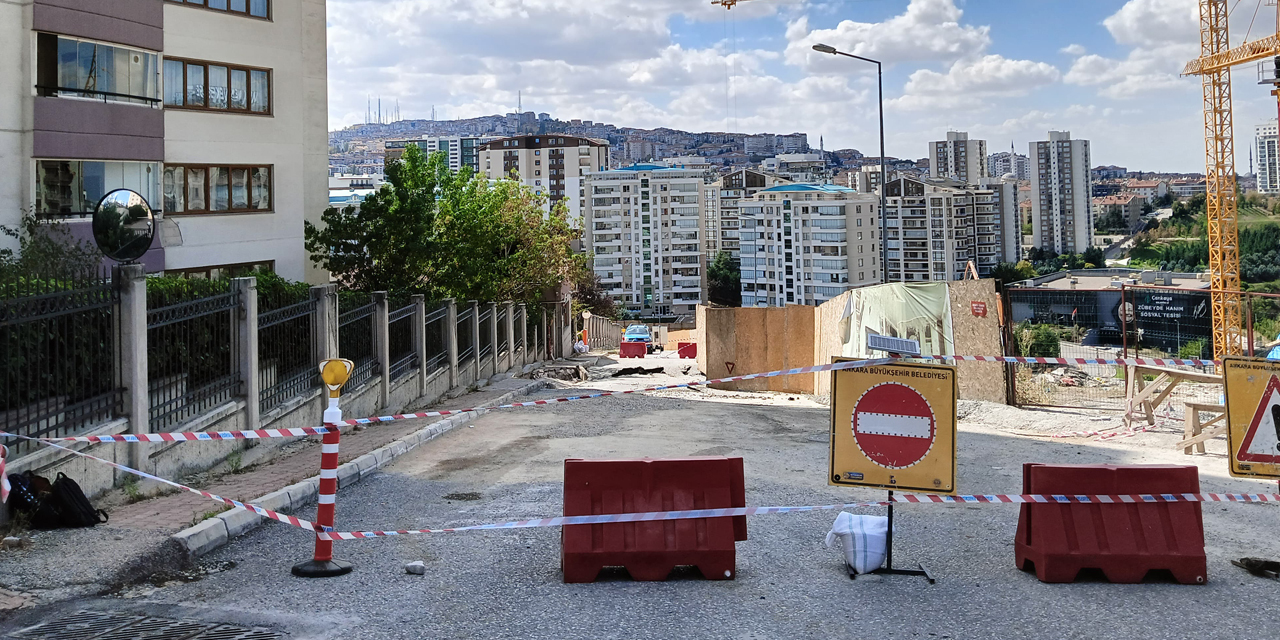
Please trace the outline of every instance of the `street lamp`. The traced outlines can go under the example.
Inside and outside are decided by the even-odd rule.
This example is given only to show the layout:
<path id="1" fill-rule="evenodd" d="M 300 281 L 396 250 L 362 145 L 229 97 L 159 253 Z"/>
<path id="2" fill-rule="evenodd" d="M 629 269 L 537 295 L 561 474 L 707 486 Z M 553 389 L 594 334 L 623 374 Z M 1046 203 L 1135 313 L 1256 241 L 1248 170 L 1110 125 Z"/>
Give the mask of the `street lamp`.
<path id="1" fill-rule="evenodd" d="M 886 214 L 886 186 L 888 178 L 886 167 L 885 152 L 883 88 L 882 62 L 872 59 L 839 51 L 834 47 L 824 44 L 815 44 L 812 48 L 817 52 L 847 57 L 875 64 L 877 68 L 878 82 L 879 123 L 880 143 L 880 226 L 881 230 L 880 245 L 881 262 L 880 269 L 882 283 L 888 282 L 887 265 L 887 248 L 886 235 L 887 231 Z"/>

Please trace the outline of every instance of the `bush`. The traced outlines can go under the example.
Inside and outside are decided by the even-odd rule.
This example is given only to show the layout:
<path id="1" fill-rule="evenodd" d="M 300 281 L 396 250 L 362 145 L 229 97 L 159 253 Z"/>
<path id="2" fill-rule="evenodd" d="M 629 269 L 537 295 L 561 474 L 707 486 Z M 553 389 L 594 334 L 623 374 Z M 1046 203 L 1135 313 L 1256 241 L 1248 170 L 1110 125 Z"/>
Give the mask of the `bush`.
<path id="1" fill-rule="evenodd" d="M 1178 357 L 1182 359 L 1200 359 L 1205 357 L 1205 352 L 1207 344 L 1207 340 L 1203 338 L 1184 343 L 1178 350 Z"/>

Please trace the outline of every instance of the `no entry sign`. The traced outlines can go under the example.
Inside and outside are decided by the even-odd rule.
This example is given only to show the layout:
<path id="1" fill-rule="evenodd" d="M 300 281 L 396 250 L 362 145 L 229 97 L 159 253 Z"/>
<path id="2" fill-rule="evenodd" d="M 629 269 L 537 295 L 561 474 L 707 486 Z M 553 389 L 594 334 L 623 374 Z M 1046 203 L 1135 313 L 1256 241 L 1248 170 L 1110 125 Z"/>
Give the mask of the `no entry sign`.
<path id="1" fill-rule="evenodd" d="M 833 373 L 831 442 L 829 483 L 835 485 L 869 486 L 895 490 L 908 490 L 950 493 L 955 491 L 955 419 L 956 387 L 954 367 L 905 363 L 840 371 Z"/>

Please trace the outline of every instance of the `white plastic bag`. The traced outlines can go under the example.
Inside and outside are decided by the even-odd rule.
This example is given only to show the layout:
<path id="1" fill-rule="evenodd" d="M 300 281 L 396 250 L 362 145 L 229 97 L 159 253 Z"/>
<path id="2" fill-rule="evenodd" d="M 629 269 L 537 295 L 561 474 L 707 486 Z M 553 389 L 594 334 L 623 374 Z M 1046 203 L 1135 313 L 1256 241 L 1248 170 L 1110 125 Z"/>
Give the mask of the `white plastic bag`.
<path id="1" fill-rule="evenodd" d="M 841 511 L 826 538 L 826 545 L 831 549 L 839 538 L 847 563 L 859 574 L 869 573 L 882 567 L 885 563 L 887 548 L 888 518 L 881 516 L 856 515 Z"/>

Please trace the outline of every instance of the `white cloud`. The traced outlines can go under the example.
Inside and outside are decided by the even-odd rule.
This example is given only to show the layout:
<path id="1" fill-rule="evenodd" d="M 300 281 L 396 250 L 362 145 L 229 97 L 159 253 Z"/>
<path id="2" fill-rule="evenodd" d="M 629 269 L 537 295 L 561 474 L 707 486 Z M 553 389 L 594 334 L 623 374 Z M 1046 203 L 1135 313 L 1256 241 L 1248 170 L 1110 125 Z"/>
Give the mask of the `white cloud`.
<path id="1" fill-rule="evenodd" d="M 999 55 L 993 54 L 955 62 L 945 74 L 922 68 L 912 74 L 906 85 L 904 95 L 894 102 L 899 107 L 910 110 L 945 108 L 975 108 L 983 104 L 983 98 L 999 96 L 1022 96 L 1037 88 L 1057 82 L 1062 77 L 1057 68 L 1047 63 L 1024 60 L 1012 60 Z"/>
<path id="2" fill-rule="evenodd" d="M 1170 44 L 1182 44 L 1199 41 L 1199 9 L 1197 0 L 1130 0 L 1115 13 L 1104 20 L 1103 24 L 1118 43 L 1133 46 L 1152 47 Z"/>
<path id="3" fill-rule="evenodd" d="M 1086 51 L 1085 47 L 1079 44 L 1070 44 L 1059 51 L 1063 53 L 1074 56 L 1078 56 L 1083 55 Z"/>
<path id="4" fill-rule="evenodd" d="M 812 51 L 812 46 L 819 43 L 828 44 L 848 53 L 878 60 L 885 64 L 926 61 L 950 61 L 979 53 L 990 45 L 989 27 L 965 25 L 959 23 L 962 13 L 953 0 L 912 0 L 904 12 L 881 23 L 867 23 L 845 20 L 832 29 L 809 30 L 807 18 L 802 17 L 792 22 L 787 29 L 786 60 L 791 64 L 804 66 L 809 69 L 829 71 L 836 67 L 830 55 Z"/>

